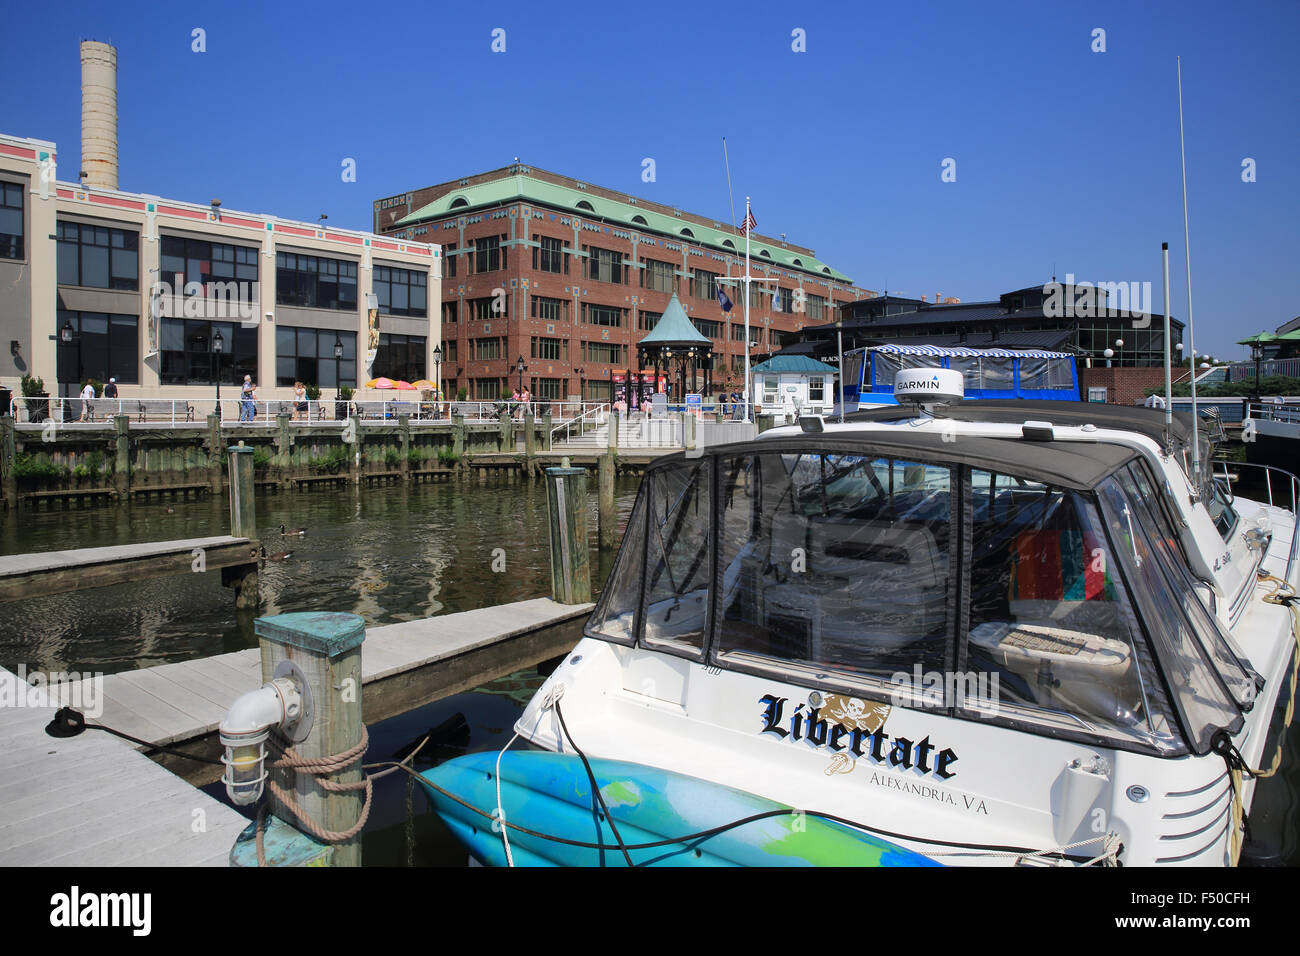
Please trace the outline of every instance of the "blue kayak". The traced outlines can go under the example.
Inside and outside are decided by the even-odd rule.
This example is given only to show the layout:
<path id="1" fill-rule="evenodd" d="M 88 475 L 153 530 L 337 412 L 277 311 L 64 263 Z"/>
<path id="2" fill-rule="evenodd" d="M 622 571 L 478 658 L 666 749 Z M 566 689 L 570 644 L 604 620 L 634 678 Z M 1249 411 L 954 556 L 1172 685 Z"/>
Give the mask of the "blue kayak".
<path id="1" fill-rule="evenodd" d="M 620 761 L 589 759 L 601 793 L 634 865 L 703 866 L 938 866 L 933 860 L 867 833 L 822 818 L 789 811 L 684 842 L 679 839 L 754 815 L 791 808 L 753 794 L 659 768 Z M 615 835 L 593 795 L 587 771 L 577 755 L 532 751 L 507 752 L 501 760 L 501 800 L 507 822 L 545 835 L 590 845 L 572 845 L 513 829 L 508 834 L 516 866 L 627 866 Z M 479 753 L 457 758 L 423 773 L 425 790 L 441 818 L 481 864 L 504 866 L 507 862 L 499 826 L 490 817 L 497 804 L 496 753 Z M 666 845 L 631 850 L 632 846 L 665 841 Z M 477 810 L 463 805 L 428 784 L 454 795 Z"/>

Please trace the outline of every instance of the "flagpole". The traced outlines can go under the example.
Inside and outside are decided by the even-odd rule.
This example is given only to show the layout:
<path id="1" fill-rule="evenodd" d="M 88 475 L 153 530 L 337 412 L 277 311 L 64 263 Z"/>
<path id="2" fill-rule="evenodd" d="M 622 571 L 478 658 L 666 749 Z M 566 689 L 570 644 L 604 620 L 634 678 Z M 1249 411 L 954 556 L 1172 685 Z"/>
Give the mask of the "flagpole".
<path id="1" fill-rule="evenodd" d="M 745 261 L 746 267 L 743 285 L 745 298 L 744 307 L 744 336 L 745 358 L 744 366 L 745 380 L 744 384 L 745 422 L 751 422 L 751 413 L 750 392 L 751 384 L 750 377 L 750 310 L 750 236 L 751 230 L 749 226 L 750 216 L 750 197 L 746 196 L 745 234 L 746 238 Z"/>

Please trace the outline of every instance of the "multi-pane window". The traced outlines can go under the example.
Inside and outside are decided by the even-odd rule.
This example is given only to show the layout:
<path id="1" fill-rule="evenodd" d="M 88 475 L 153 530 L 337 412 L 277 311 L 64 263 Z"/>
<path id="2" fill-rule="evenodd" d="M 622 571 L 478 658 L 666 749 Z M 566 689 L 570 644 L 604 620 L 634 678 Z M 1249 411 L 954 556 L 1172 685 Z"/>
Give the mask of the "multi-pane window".
<path id="1" fill-rule="evenodd" d="M 444 364 L 450 364 L 458 362 L 458 340 L 453 339 L 443 341 L 444 355 Z"/>
<path id="2" fill-rule="evenodd" d="M 583 361 L 610 364 L 626 364 L 627 346 L 603 342 L 583 342 Z"/>
<path id="3" fill-rule="evenodd" d="M 161 318 L 159 326 L 160 367 L 161 382 L 165 385 L 210 385 L 216 383 L 218 373 L 223 384 L 239 383 L 246 373 L 257 380 L 258 341 L 256 327 L 243 327 L 241 323 L 213 321 L 201 319 Z M 218 332 L 222 337 L 222 351 L 218 353 L 213 350 L 213 339 Z"/>
<path id="4" fill-rule="evenodd" d="M 722 336 L 723 324 L 718 321 L 708 320 L 697 318 L 691 318 L 691 322 L 701 334 L 711 339 L 721 340 Z"/>
<path id="5" fill-rule="evenodd" d="M 668 293 L 675 291 L 675 281 L 674 268 L 671 263 L 648 259 L 644 263 L 644 268 L 642 274 L 642 286 L 646 289 Z"/>
<path id="6" fill-rule="evenodd" d="M 692 274 L 690 283 L 692 295 L 698 298 L 714 301 L 717 297 L 717 281 L 719 274 L 697 269 Z"/>
<path id="7" fill-rule="evenodd" d="M 588 265 L 587 278 L 596 281 L 616 283 L 623 283 L 625 268 L 622 262 L 622 256 L 620 252 L 594 247 L 584 247 L 588 254 Z"/>
<path id="8" fill-rule="evenodd" d="M 593 305 L 583 303 L 584 321 L 587 324 L 610 327 L 623 327 L 623 316 L 626 310 L 618 308 Z"/>
<path id="9" fill-rule="evenodd" d="M 457 274 L 457 246 L 455 244 L 443 246 L 444 268 L 443 278 L 455 278 Z"/>
<path id="10" fill-rule="evenodd" d="M 567 322 L 569 318 L 569 300 L 555 298 L 532 296 L 530 303 L 530 314 L 532 318 L 541 319 L 549 321 L 560 321 Z"/>
<path id="11" fill-rule="evenodd" d="M 372 370 L 376 376 L 385 376 L 396 381 L 414 382 L 426 378 L 426 366 L 425 359 L 426 337 L 381 333 L 375 360 Z"/>
<path id="12" fill-rule="evenodd" d="M 554 378 L 533 378 L 531 389 L 534 400 L 557 401 L 565 398 L 563 380 Z"/>
<path id="13" fill-rule="evenodd" d="M 778 311 L 789 313 L 793 310 L 793 290 L 790 289 L 780 288 L 777 293 L 773 298 L 772 307 L 772 311 Z"/>
<path id="14" fill-rule="evenodd" d="M 806 298 L 806 312 L 810 320 L 817 321 L 823 321 L 826 316 L 826 300 L 824 297 L 812 294 L 808 294 Z"/>
<path id="15" fill-rule="evenodd" d="M 442 308 L 443 312 L 443 322 L 453 324 L 458 322 L 458 301 L 453 300 L 443 302 Z"/>
<path id="16" fill-rule="evenodd" d="M 336 310 L 355 310 L 357 306 L 357 262 L 279 252 L 277 256 L 276 298 L 277 304 Z"/>
<path id="17" fill-rule="evenodd" d="M 381 313 L 398 316 L 427 317 L 427 275 L 423 272 L 376 265 L 373 271 L 373 290 L 377 298 Z"/>
<path id="18" fill-rule="evenodd" d="M 24 206 L 23 197 L 24 187 L 20 184 L 3 181 L 0 185 L 0 258 L 15 259 L 24 259 Z"/>
<path id="19" fill-rule="evenodd" d="M 213 291 L 210 287 L 216 283 L 223 283 L 229 297 L 233 297 L 240 302 L 254 303 L 257 299 L 255 284 L 258 280 L 258 248 L 246 247 L 173 236 L 162 236 L 160 243 L 160 281 L 173 285 L 172 294 L 181 295 L 185 284 L 199 283 L 206 294 Z M 177 276 L 182 277 L 177 287 Z"/>
<path id="20" fill-rule="evenodd" d="M 496 401 L 502 397 L 503 387 L 501 380 L 497 378 L 480 378 L 473 380 L 473 396 L 476 400 L 485 401 Z"/>
<path id="21" fill-rule="evenodd" d="M 355 332 L 344 332 L 328 329 L 313 329 L 278 326 L 276 330 L 276 386 L 293 386 L 297 381 L 329 388 L 344 386 L 353 387 L 357 385 L 356 356 L 357 336 Z M 335 358 L 335 345 L 341 345 L 341 358 Z"/>
<path id="22" fill-rule="evenodd" d="M 825 398 L 824 376 L 810 376 L 808 380 L 808 393 L 810 402 L 822 402 Z"/>
<path id="23" fill-rule="evenodd" d="M 57 225 L 57 270 L 59 283 L 68 285 L 133 291 L 138 289 L 138 233 L 98 226 L 59 221 Z"/>
<path id="24" fill-rule="evenodd" d="M 658 322 L 662 317 L 663 313 L 640 310 L 638 317 L 638 328 L 642 331 L 653 331 Z"/>
<path id="25" fill-rule="evenodd" d="M 93 379 L 103 382 L 114 376 L 121 384 L 134 384 L 139 382 L 138 316 L 60 310 L 57 314 L 57 325 L 60 330 L 67 324 L 73 329 L 73 340 L 65 345 L 61 336 L 57 338 L 57 377 L 60 382 L 70 383 Z"/>
<path id="26" fill-rule="evenodd" d="M 493 360 L 502 358 L 502 340 L 498 338 L 480 338 L 470 340 L 471 346 L 471 357 L 475 360 Z"/>
<path id="27" fill-rule="evenodd" d="M 563 240 L 545 236 L 539 236 L 539 246 L 533 248 L 533 268 L 544 272 L 569 274 L 569 254 L 563 251 Z"/>
<path id="28" fill-rule="evenodd" d="M 468 300 L 467 305 L 471 320 L 486 321 L 497 318 L 507 317 L 508 311 L 508 298 L 492 296 Z"/>
<path id="29" fill-rule="evenodd" d="M 741 342 L 745 342 L 745 331 L 743 323 L 731 323 L 730 328 L 732 341 Z"/>
<path id="30" fill-rule="evenodd" d="M 531 357 L 537 359 L 562 360 L 568 362 L 568 340 L 564 339 L 533 336 L 531 340 Z"/>
<path id="31" fill-rule="evenodd" d="M 506 267 L 506 256 L 501 244 L 505 236 L 497 236 L 481 237 L 475 240 L 474 260 L 475 264 L 475 273 L 481 273 L 498 270 Z"/>

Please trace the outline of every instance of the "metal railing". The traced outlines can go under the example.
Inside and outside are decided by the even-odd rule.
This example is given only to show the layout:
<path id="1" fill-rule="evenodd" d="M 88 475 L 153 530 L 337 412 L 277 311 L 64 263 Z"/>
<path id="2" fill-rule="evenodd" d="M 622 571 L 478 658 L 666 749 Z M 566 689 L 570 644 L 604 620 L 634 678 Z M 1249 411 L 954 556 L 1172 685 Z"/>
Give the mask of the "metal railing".
<path id="1" fill-rule="evenodd" d="M 611 408 L 610 402 L 578 405 L 579 414 L 562 419 L 560 424 L 552 427 L 550 434 L 552 448 L 558 444 L 572 444 L 575 440 L 575 428 L 577 437 L 606 425 Z"/>
<path id="2" fill-rule="evenodd" d="M 1247 407 L 1247 417 L 1267 421 L 1272 421 L 1288 423 L 1300 423 L 1300 398 L 1283 399 L 1272 402 L 1249 403 Z"/>
<path id="3" fill-rule="evenodd" d="M 1257 463 L 1230 461 L 1215 458 L 1213 465 L 1223 465 L 1223 471 L 1215 477 L 1221 477 L 1229 488 L 1235 479 L 1228 469 L 1252 468 L 1261 470 L 1264 475 L 1267 504 L 1271 507 L 1289 511 L 1293 518 L 1293 525 L 1285 575 L 1285 579 L 1290 581 L 1300 545 L 1300 479 L 1295 474 L 1275 466 Z M 1289 508 L 1277 503 L 1275 499 L 1275 481 L 1274 472 L 1285 488 L 1279 489 L 1280 493 L 1289 494 Z"/>
<path id="4" fill-rule="evenodd" d="M 1264 360 L 1259 364 L 1259 374 L 1261 378 L 1277 375 L 1291 377 L 1300 377 L 1300 358 Z M 1241 382 L 1253 380 L 1256 376 L 1256 367 L 1255 362 L 1235 362 L 1228 365 L 1227 379 L 1231 382 Z"/>

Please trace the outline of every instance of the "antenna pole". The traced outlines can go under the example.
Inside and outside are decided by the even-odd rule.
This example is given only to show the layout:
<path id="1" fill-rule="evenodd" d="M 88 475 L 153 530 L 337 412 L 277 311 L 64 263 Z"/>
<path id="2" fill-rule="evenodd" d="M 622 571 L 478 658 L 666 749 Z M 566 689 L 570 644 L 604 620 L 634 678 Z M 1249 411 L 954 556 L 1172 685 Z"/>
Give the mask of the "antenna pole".
<path id="1" fill-rule="evenodd" d="M 724 163 L 726 172 L 733 229 L 736 227 L 734 209 L 734 196 L 732 192 L 732 188 L 729 171 L 729 160 L 725 136 L 722 139 L 724 150 Z"/>
<path id="2" fill-rule="evenodd" d="M 1191 354 L 1191 389 L 1193 420 L 1192 463 L 1193 486 L 1199 490 L 1200 478 L 1199 416 L 1196 395 L 1196 359 L 1197 355 L 1194 345 L 1194 336 L 1192 294 L 1190 271 L 1190 248 L 1187 199 L 1187 188 L 1181 80 L 1181 57 L 1177 57 L 1180 142 L 1180 151 L 1182 166 L 1182 179 L 1188 309 L 1187 329 L 1188 335 L 1188 350 Z"/>
<path id="3" fill-rule="evenodd" d="M 1163 242 L 1162 249 L 1163 290 L 1164 314 L 1164 339 L 1165 415 L 1166 448 L 1172 451 L 1172 374 L 1171 370 L 1173 345 L 1171 339 L 1170 295 L 1168 243 Z"/>
<path id="4" fill-rule="evenodd" d="M 745 360 L 744 364 L 745 384 L 744 394 L 745 410 L 745 422 L 751 421 L 750 382 L 750 322 L 749 318 L 750 308 L 750 234 L 752 230 L 749 226 L 750 212 L 750 197 L 746 196 L 746 243 L 745 262 L 746 266 L 743 286 L 745 299 L 744 306 L 744 332 Z"/>

